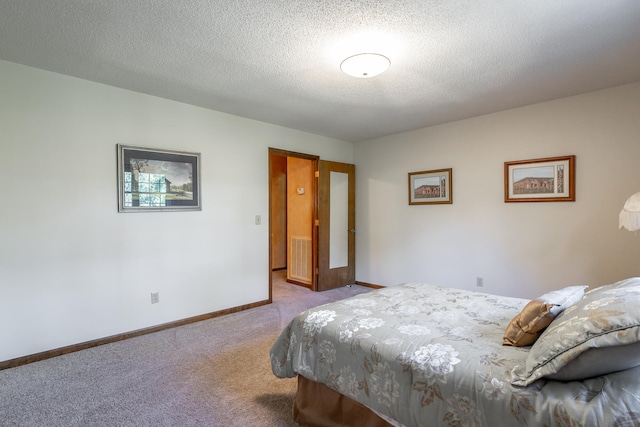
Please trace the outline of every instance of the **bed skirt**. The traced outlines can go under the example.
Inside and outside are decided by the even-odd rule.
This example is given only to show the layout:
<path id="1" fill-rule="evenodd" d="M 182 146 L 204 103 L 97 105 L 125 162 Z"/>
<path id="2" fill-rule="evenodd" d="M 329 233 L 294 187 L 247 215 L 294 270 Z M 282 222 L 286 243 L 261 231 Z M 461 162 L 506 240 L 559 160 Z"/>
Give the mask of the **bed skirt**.
<path id="1" fill-rule="evenodd" d="M 379 427 L 395 427 L 373 411 L 361 404 L 337 392 L 322 384 L 309 380 L 298 374 L 298 387 L 293 406 L 293 416 L 295 421 L 303 426 L 330 427 L 349 427 L 356 426 Z"/>

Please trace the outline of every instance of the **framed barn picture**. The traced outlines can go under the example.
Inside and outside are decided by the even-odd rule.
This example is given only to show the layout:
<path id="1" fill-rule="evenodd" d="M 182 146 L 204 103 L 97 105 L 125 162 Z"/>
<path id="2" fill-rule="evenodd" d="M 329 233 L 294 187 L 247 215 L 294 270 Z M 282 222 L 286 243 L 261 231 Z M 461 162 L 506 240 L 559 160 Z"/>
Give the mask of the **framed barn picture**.
<path id="1" fill-rule="evenodd" d="M 452 204 L 452 168 L 442 169 L 409 173 L 408 178 L 409 192 L 408 190 L 409 201 L 409 205 L 436 204 Z"/>
<path id="2" fill-rule="evenodd" d="M 567 156 L 505 162 L 504 167 L 504 192 L 505 202 L 542 202 L 575 201 L 575 155 Z"/>

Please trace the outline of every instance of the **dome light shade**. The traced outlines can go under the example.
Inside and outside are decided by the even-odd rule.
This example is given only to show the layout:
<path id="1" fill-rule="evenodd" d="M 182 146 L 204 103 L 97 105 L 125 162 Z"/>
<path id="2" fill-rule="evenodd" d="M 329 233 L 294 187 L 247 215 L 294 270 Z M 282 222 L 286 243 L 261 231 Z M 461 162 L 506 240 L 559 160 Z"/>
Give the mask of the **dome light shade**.
<path id="1" fill-rule="evenodd" d="M 622 210 L 619 215 L 619 229 L 625 228 L 630 231 L 635 231 L 640 230 L 640 192 L 631 196 L 626 202 Z"/>
<path id="2" fill-rule="evenodd" d="M 343 72 L 351 76 L 359 78 L 368 78 L 373 77 L 382 73 L 388 69 L 390 65 L 390 60 L 384 55 L 372 53 L 362 53 L 347 58 L 341 63 L 340 67 Z"/>

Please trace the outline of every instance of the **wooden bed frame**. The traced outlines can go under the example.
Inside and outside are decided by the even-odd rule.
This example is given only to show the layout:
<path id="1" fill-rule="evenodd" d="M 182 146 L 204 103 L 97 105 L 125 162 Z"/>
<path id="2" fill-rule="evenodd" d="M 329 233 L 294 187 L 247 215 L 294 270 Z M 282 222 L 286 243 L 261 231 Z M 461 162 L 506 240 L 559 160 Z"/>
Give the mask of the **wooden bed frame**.
<path id="1" fill-rule="evenodd" d="M 331 389 L 323 384 L 309 380 L 298 374 L 298 388 L 293 407 L 293 416 L 295 421 L 304 426 L 349 427 L 357 426 L 378 427 L 393 427 L 401 424 L 391 424 L 376 413 L 365 406 Z"/>

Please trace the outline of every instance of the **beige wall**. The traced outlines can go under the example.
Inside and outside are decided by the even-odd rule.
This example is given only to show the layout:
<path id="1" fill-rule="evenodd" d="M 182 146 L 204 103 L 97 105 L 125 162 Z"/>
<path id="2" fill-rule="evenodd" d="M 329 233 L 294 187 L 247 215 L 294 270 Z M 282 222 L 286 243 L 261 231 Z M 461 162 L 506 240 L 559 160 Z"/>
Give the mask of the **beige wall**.
<path id="1" fill-rule="evenodd" d="M 0 322 L 11 327 L 0 330 L 0 361 L 266 299 L 268 295 L 268 147 L 317 155 L 322 159 L 357 164 L 357 280 L 388 285 L 414 280 L 475 289 L 475 276 L 484 276 L 486 292 L 530 297 L 559 286 L 581 283 L 596 285 L 639 274 L 640 235 L 617 230 L 617 215 L 627 196 L 640 190 L 640 83 L 410 132 L 354 145 L 339 141 L 6 62 L 0 60 L 0 176 L 3 197 L 0 212 Z M 202 212 L 118 214 L 115 171 L 117 143 L 198 152 L 202 155 Z M 504 204 L 502 197 L 504 161 L 569 154 L 577 155 L 577 199 L 576 203 Z M 407 172 L 453 167 L 454 205 L 407 206 Z M 150 305 L 150 292 L 160 292 L 160 304 Z M 262 226 L 255 226 L 255 215 L 262 215 Z"/>
<path id="2" fill-rule="evenodd" d="M 328 160 L 353 162 L 352 144 L 87 81 L 0 60 L 0 181 L 3 185 L 0 206 L 0 324 L 12 326 L 0 328 L 0 361 L 268 299 L 269 294 L 268 195 L 268 147 L 317 155 Z M 116 147 L 118 143 L 201 153 L 202 212 L 117 213 Z M 150 292 L 160 292 L 160 304 L 150 304 Z M 255 225 L 255 215 L 263 216 L 261 225 Z"/>
<path id="3" fill-rule="evenodd" d="M 618 214 L 628 196 L 640 190 L 640 83 L 636 83 L 405 133 L 355 144 L 355 160 L 357 167 L 357 280 L 384 285 L 393 285 L 408 281 L 421 281 L 500 294 L 533 298 L 543 292 L 567 285 L 584 284 L 597 286 L 640 274 L 640 235 L 618 230 Z M 576 154 L 576 203 L 504 203 L 504 162 Z M 453 205 L 409 206 L 407 202 L 408 172 L 453 167 Z M 484 288 L 475 287 L 477 276 L 484 278 Z"/>

